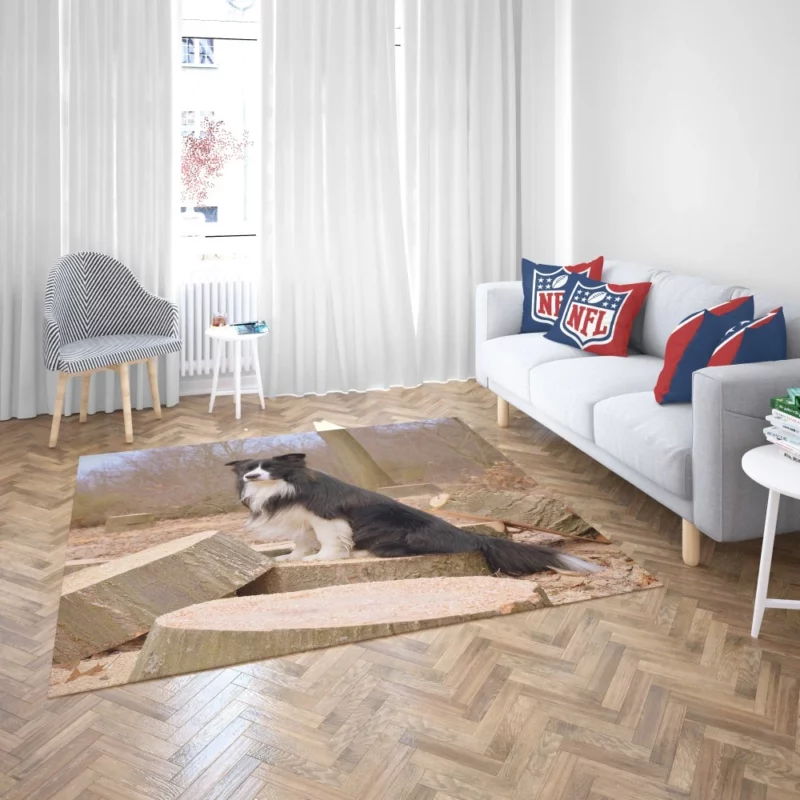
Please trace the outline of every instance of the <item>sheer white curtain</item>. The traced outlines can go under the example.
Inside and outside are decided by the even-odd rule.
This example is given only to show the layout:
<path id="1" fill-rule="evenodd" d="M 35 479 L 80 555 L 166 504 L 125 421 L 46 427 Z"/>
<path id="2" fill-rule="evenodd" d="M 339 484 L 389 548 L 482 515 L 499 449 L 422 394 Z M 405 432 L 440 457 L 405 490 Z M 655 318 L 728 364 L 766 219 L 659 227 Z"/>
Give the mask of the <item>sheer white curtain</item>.
<path id="1" fill-rule="evenodd" d="M 172 101 L 173 75 L 181 60 L 176 0 L 5 0 L 0 3 L 0 106 L 5 117 L 0 130 L 0 172 L 3 182 L 0 206 L 0 420 L 51 412 L 53 380 L 44 369 L 40 347 L 44 288 L 48 272 L 63 253 L 97 249 L 125 262 L 150 291 L 170 295 L 171 223 L 178 209 L 173 150 L 178 146 Z M 121 405 L 113 374 L 100 374 L 94 378 L 90 410 L 113 410 Z M 162 366 L 161 393 L 167 405 L 177 403 L 177 363 L 174 356 Z M 132 375 L 133 401 L 138 408 L 151 404 L 146 375 Z M 79 407 L 78 381 L 64 406 L 67 413 Z"/>
<path id="2" fill-rule="evenodd" d="M 59 99 L 58 0 L 4 0 L 0 4 L 0 108 L 4 114 L 0 130 L 0 292 L 0 419 L 31 417 L 48 410 L 45 372 L 41 354 L 41 317 L 47 273 L 60 255 Z"/>
<path id="3" fill-rule="evenodd" d="M 518 54 L 514 36 L 519 33 L 520 6 L 515 0 L 405 0 L 402 18 L 404 41 L 404 109 L 405 213 L 409 271 L 417 321 L 417 358 L 422 381 L 462 379 L 474 376 L 474 296 L 477 283 L 517 279 L 519 267 L 518 92 Z"/>
<path id="4" fill-rule="evenodd" d="M 125 263 L 148 289 L 162 296 L 171 296 L 172 229 L 179 206 L 174 162 L 179 130 L 173 103 L 174 78 L 180 63 L 179 2 L 169 0 L 62 0 L 62 252 L 89 250 L 110 254 Z M 121 407 L 117 377 L 111 372 L 94 376 L 90 410 L 110 411 Z M 178 369 L 175 355 L 161 359 L 160 391 L 165 404 L 174 405 L 178 399 Z M 131 373 L 132 403 L 139 408 L 151 405 L 146 373 L 141 367 Z M 78 382 L 74 382 L 71 410 L 79 408 Z"/>
<path id="5" fill-rule="evenodd" d="M 417 378 L 413 325 L 403 237 L 395 98 L 394 0 L 263 0 L 264 177 L 265 195 L 264 211 L 265 307 L 272 325 L 271 351 L 267 364 L 270 394 L 304 394 L 416 384 Z"/>

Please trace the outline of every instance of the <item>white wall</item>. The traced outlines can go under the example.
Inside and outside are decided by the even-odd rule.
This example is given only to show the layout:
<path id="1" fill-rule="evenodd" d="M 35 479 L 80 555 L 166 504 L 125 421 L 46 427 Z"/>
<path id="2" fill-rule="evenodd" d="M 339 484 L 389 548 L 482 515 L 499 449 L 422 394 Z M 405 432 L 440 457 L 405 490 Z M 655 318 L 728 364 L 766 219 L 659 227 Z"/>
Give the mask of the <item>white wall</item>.
<path id="1" fill-rule="evenodd" d="M 800 294 L 800 47 L 796 46 L 800 22 L 800 1 L 786 0 L 572 0 L 573 168 L 573 248 L 576 261 L 599 254 L 702 274 L 722 282 L 784 289 Z"/>
<path id="2" fill-rule="evenodd" d="M 516 9 L 518 34 L 516 45 L 520 79 L 518 88 L 520 115 L 518 168 L 520 172 L 520 231 L 522 256 L 543 263 L 565 263 L 571 258 L 571 155 L 569 133 L 571 110 L 569 75 L 570 71 L 569 0 L 521 0 Z"/>

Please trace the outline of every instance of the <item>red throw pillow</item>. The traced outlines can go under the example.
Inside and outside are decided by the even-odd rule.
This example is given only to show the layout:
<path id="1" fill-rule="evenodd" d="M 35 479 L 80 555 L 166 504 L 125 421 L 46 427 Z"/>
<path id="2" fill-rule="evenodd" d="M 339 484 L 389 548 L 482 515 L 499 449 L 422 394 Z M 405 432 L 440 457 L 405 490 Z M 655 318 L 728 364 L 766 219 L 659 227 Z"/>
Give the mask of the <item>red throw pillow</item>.
<path id="1" fill-rule="evenodd" d="M 580 275 L 572 275 L 566 285 L 559 315 L 551 329 L 544 334 L 545 338 L 600 355 L 617 356 L 626 356 L 633 323 L 649 291 L 651 283 L 647 282 L 626 285 L 605 283 Z"/>

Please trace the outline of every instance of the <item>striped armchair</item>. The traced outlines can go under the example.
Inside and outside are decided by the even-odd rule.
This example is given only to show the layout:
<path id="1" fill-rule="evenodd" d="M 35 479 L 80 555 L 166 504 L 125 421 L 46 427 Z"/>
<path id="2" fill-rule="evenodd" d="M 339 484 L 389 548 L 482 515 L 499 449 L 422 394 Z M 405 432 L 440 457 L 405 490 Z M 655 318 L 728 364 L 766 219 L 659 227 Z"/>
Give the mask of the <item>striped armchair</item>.
<path id="1" fill-rule="evenodd" d="M 162 354 L 180 351 L 178 306 L 148 292 L 124 264 L 106 255 L 88 252 L 64 256 L 50 273 L 46 287 L 43 332 L 43 353 L 45 366 L 59 374 L 49 447 L 56 447 L 67 385 L 70 377 L 80 376 L 82 380 L 80 422 L 86 422 L 91 375 L 101 369 L 119 370 L 126 442 L 133 442 L 129 371 L 129 364 L 146 362 L 156 418 L 161 418 L 160 400 L 157 382 L 157 358 Z"/>

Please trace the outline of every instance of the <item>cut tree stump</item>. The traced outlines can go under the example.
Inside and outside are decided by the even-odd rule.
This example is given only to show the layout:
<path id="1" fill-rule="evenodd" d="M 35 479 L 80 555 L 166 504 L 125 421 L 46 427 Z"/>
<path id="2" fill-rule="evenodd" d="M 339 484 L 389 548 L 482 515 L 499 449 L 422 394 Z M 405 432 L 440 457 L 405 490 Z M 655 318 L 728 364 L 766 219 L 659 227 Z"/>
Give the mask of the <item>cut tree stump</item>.
<path id="1" fill-rule="evenodd" d="M 379 493 L 400 501 L 406 497 L 416 497 L 424 495 L 435 494 L 439 493 L 439 488 L 433 484 L 427 483 L 422 484 L 411 484 L 392 486 L 385 486 L 378 489 Z"/>
<path id="2" fill-rule="evenodd" d="M 272 569 L 238 591 L 239 596 L 299 591 L 346 584 L 439 577 L 454 577 L 490 575 L 484 556 L 477 552 L 462 553 L 385 558 L 371 556 L 329 561 L 291 561 L 277 562 Z"/>
<path id="3" fill-rule="evenodd" d="M 459 578 L 428 578 L 335 586 L 307 591 L 244 597 L 206 602 L 161 616 L 154 623 L 131 675 L 131 681 L 146 680 L 281 656 L 297 652 L 415 631 L 422 629 L 539 608 L 551 604 L 544 593 L 533 581 L 486 577 L 463 577 Z"/>
<path id="4" fill-rule="evenodd" d="M 147 527 L 152 525 L 156 519 L 155 515 L 151 513 L 135 513 L 133 514 L 121 515 L 109 517 L 106 521 L 104 529 L 108 532 L 115 532 L 132 529 L 140 527 Z"/>
<path id="5" fill-rule="evenodd" d="M 457 516 L 472 517 L 477 522 L 481 520 L 503 522 L 508 526 L 541 529 L 608 543 L 607 539 L 591 525 L 565 505 L 561 500 L 543 493 L 512 491 L 480 486 L 453 486 L 446 489 L 447 501 L 436 508 L 432 507 L 426 510 L 437 515 L 453 514 Z"/>
<path id="6" fill-rule="evenodd" d="M 84 569 L 90 566 L 107 563 L 109 559 L 105 558 L 98 558 L 94 559 L 78 559 L 65 562 L 64 573 L 65 576 L 73 573 L 79 570 Z"/>
<path id="7" fill-rule="evenodd" d="M 317 431 L 318 436 L 326 443 L 350 475 L 350 482 L 364 489 L 373 490 L 391 485 L 395 483 L 387 473 L 377 464 L 369 453 L 354 437 L 350 431 L 342 428 Z"/>
<path id="8" fill-rule="evenodd" d="M 74 662 L 108 650 L 148 632 L 154 619 L 167 612 L 228 595 L 268 571 L 274 562 L 241 542 L 213 530 L 188 536 L 94 566 L 89 566 L 64 577 L 53 660 L 55 664 Z"/>

